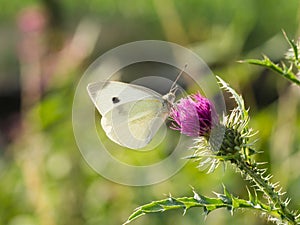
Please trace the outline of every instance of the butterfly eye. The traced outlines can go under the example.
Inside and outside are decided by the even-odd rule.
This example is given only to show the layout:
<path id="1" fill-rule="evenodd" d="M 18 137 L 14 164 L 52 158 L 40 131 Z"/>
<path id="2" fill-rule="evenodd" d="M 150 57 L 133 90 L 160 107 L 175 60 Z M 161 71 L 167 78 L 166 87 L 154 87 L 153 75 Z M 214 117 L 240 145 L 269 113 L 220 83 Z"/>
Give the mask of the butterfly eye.
<path id="1" fill-rule="evenodd" d="M 112 100 L 113 103 L 115 104 L 121 101 L 120 100 L 118 97 L 113 97 Z"/>

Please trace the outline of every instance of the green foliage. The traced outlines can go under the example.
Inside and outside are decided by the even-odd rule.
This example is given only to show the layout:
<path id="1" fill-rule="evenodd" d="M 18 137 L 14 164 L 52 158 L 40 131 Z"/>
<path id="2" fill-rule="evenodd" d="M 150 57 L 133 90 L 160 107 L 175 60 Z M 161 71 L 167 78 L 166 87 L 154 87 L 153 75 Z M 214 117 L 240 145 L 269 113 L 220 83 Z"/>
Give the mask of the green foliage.
<path id="1" fill-rule="evenodd" d="M 231 87 L 223 80 L 219 77 L 217 76 L 218 81 L 221 88 L 231 94 L 231 99 L 232 97 L 235 101 L 238 107 L 237 108 L 239 111 L 240 116 L 241 114 L 241 120 L 247 121 L 249 118 L 248 111 L 246 109 L 243 97 L 240 95 Z M 232 125 L 236 124 L 238 123 L 234 123 Z"/>
<path id="2" fill-rule="evenodd" d="M 271 61 L 267 56 L 266 57 L 265 55 L 263 60 L 249 59 L 242 61 L 239 62 L 245 62 L 251 64 L 262 66 L 263 66 L 272 70 L 278 73 L 285 78 L 298 85 L 300 85 L 300 81 L 295 74 L 291 71 L 291 67 L 288 68 L 283 62 L 282 65 L 283 66 L 280 66 Z"/>
<path id="3" fill-rule="evenodd" d="M 286 53 L 286 57 L 291 65 L 287 66 L 284 62 L 281 62 L 281 66 L 271 61 L 268 57 L 264 55 L 262 60 L 253 59 L 249 59 L 241 61 L 239 62 L 243 62 L 256 65 L 262 66 L 272 70 L 278 73 L 285 78 L 295 84 L 300 86 L 300 80 L 299 76 L 300 72 L 299 48 L 299 42 L 298 44 L 293 41 L 293 40 L 288 38 L 285 32 L 284 31 L 284 35 L 289 44 L 291 48 L 287 54 Z M 296 72 L 293 72 L 294 67 L 296 70 Z"/>
<path id="4" fill-rule="evenodd" d="M 216 197 L 209 197 L 203 196 L 195 192 L 193 197 L 184 197 L 178 198 L 170 196 L 166 199 L 151 202 L 151 203 L 138 207 L 133 214 L 129 216 L 128 220 L 124 224 L 124 225 L 129 223 L 143 215 L 147 214 L 164 212 L 170 210 L 179 209 L 183 209 L 185 214 L 189 209 L 194 207 L 203 208 L 206 215 L 215 210 L 220 208 L 224 208 L 228 210 L 233 215 L 234 211 L 240 209 L 253 209 L 258 211 L 264 214 L 268 214 L 270 220 L 280 219 L 281 217 L 277 210 L 267 205 L 262 203 L 257 199 L 257 195 L 252 195 L 248 190 L 248 199 L 241 199 L 230 194 L 224 185 L 223 188 L 223 193 L 215 193 Z"/>

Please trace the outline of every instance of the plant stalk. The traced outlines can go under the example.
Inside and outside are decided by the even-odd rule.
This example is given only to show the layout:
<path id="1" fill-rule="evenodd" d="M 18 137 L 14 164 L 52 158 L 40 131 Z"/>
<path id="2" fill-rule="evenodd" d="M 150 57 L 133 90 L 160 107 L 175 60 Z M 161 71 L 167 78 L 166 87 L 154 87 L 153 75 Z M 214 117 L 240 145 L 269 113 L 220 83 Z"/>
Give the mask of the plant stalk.
<path id="1" fill-rule="evenodd" d="M 293 213 L 287 208 L 287 204 L 283 202 L 278 191 L 275 190 L 275 186 L 270 183 L 268 178 L 264 177 L 262 172 L 260 172 L 258 168 L 254 165 L 252 165 L 248 162 L 245 162 L 239 154 L 239 156 L 231 160 L 231 162 L 235 164 L 240 170 L 243 174 L 250 178 L 251 181 L 255 183 L 258 188 L 265 194 L 272 203 L 275 210 L 276 208 L 278 212 L 278 213 L 281 217 L 282 220 L 285 220 L 289 222 L 289 224 L 295 225 L 299 224 L 299 221 L 297 221 L 297 217 L 298 216 Z"/>

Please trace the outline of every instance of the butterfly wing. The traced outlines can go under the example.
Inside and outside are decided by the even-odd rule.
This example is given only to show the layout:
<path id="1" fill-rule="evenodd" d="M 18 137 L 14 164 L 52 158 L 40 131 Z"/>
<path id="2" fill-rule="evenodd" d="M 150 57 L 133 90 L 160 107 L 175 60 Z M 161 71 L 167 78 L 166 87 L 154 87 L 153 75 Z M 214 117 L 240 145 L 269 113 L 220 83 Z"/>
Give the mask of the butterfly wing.
<path id="1" fill-rule="evenodd" d="M 106 82 L 98 82 L 89 84 L 87 88 L 89 94 L 94 104 L 102 116 L 101 123 L 103 129 L 111 140 L 123 146 L 134 149 L 138 149 L 147 145 L 161 126 L 168 115 L 168 109 L 167 104 L 160 94 L 148 88 L 142 86 L 113 81 Z"/>
<path id="2" fill-rule="evenodd" d="M 145 147 L 152 139 L 161 126 L 168 115 L 168 110 L 163 100 L 153 97 L 148 97 L 138 101 L 129 102 L 115 107 L 104 115 L 101 120 L 101 124 L 108 137 L 115 142 L 123 146 L 133 149 L 137 149 Z"/>
<path id="3" fill-rule="evenodd" d="M 136 101 L 149 97 L 154 97 L 160 99 L 163 97 L 160 94 L 148 88 L 142 86 L 130 84 L 114 81 L 110 81 L 106 82 L 100 82 L 92 83 L 87 86 L 88 93 L 94 104 L 102 116 L 104 115 L 115 107 L 119 105 L 124 104 L 128 102 Z"/>

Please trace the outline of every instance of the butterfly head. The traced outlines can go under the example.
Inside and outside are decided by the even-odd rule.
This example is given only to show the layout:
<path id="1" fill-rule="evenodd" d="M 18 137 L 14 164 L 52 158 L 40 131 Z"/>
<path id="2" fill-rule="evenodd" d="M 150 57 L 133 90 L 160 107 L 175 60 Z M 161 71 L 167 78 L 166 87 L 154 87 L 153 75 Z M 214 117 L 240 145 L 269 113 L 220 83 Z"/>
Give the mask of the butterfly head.
<path id="1" fill-rule="evenodd" d="M 168 93 L 162 97 L 165 101 L 172 105 L 174 102 L 176 97 L 174 92 L 170 92 Z"/>

